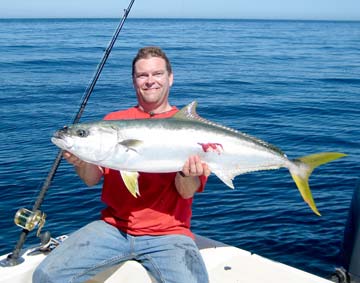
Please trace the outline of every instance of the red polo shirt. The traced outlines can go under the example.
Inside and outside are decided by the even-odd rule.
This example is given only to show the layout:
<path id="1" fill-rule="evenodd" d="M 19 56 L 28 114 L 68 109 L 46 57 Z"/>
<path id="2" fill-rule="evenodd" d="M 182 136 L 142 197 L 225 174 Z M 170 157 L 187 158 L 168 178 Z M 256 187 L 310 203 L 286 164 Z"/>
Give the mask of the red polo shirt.
<path id="1" fill-rule="evenodd" d="M 192 198 L 188 199 L 183 199 L 178 193 L 175 187 L 175 178 L 176 172 L 172 173 L 147 173 L 139 172 L 139 179 L 138 179 L 140 195 L 136 198 L 132 196 L 125 186 L 118 171 L 106 168 L 104 174 L 104 180 L 102 194 L 102 201 L 108 206 L 102 212 L 102 219 L 108 223 L 115 226 L 122 231 L 131 235 L 158 235 L 181 234 L 194 237 L 190 230 L 190 223 L 192 212 L 191 208 L 192 204 Z M 178 110 L 175 106 L 168 112 L 152 115 L 141 111 L 138 107 L 134 107 L 127 110 L 114 112 L 107 115 L 104 119 L 107 120 L 130 119 L 141 119 L 148 118 L 152 119 L 161 118 L 168 118 L 174 115 Z M 203 191 L 207 178 L 204 176 L 200 176 L 201 184 L 199 191 Z"/>

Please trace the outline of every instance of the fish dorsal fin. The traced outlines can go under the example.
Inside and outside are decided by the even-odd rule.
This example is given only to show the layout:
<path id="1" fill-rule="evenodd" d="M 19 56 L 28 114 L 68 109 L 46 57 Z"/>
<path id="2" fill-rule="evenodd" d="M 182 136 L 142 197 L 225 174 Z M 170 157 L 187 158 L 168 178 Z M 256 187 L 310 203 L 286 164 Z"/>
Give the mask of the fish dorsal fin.
<path id="1" fill-rule="evenodd" d="M 234 131 L 233 129 L 225 127 L 219 124 L 217 124 L 202 117 L 198 115 L 196 111 L 197 103 L 196 101 L 191 102 L 191 103 L 184 107 L 172 117 L 183 120 L 188 120 L 199 121 L 203 123 L 228 129 Z"/>
<path id="2" fill-rule="evenodd" d="M 174 118 L 182 120 L 189 120 L 198 121 L 203 123 L 230 131 L 236 133 L 240 133 L 236 130 L 216 123 L 206 119 L 198 115 L 196 111 L 197 103 L 198 102 L 194 101 L 189 104 L 181 109 L 180 111 L 176 113 L 173 117 Z"/>
<path id="3" fill-rule="evenodd" d="M 198 102 L 194 101 L 184 107 L 172 117 L 183 120 L 197 120 L 202 118 L 196 112 L 197 103 Z"/>
<path id="4" fill-rule="evenodd" d="M 238 134 L 242 135 L 242 137 L 261 146 L 264 146 L 272 150 L 276 151 L 280 154 L 285 155 L 280 149 L 255 137 L 226 126 L 210 121 L 199 116 L 196 111 L 197 103 L 196 101 L 191 102 L 191 103 L 184 107 L 178 112 L 173 116 L 173 118 L 183 120 L 189 120 L 196 121 L 225 130 Z"/>

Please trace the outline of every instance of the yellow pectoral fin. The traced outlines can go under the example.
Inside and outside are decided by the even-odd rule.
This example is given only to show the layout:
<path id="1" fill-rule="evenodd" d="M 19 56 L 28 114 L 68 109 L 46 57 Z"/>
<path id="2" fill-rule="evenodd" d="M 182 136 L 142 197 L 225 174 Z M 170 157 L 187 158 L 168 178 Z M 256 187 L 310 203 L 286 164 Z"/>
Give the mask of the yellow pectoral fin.
<path id="1" fill-rule="evenodd" d="M 130 193 L 136 198 L 141 195 L 140 194 L 138 184 L 138 180 L 139 174 L 138 172 L 120 171 L 121 176 L 124 183 Z"/>

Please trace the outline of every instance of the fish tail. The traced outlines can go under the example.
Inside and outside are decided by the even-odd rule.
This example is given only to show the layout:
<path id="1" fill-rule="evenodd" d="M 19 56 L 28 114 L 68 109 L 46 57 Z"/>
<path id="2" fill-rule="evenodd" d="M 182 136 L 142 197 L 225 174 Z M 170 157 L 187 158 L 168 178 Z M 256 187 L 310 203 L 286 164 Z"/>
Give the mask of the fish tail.
<path id="1" fill-rule="evenodd" d="M 292 177 L 296 184 L 298 189 L 299 189 L 300 193 L 304 200 L 310 207 L 315 214 L 321 216 L 317 208 L 312 195 L 309 185 L 308 181 L 311 174 L 315 168 L 321 165 L 346 156 L 346 154 L 335 152 L 323 152 L 306 156 L 293 160 L 293 164 L 296 166 L 293 166 L 289 169 Z"/>

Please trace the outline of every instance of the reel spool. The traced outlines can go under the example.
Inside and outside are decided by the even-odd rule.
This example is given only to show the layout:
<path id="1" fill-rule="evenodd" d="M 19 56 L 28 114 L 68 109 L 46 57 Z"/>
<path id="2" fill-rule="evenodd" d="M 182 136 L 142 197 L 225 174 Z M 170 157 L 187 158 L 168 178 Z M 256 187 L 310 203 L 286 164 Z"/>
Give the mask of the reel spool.
<path id="1" fill-rule="evenodd" d="M 16 213 L 14 219 L 15 224 L 20 227 L 29 231 L 32 231 L 37 225 L 38 227 L 37 236 L 39 236 L 41 230 L 45 223 L 46 214 L 40 211 L 41 210 L 31 211 L 25 208 L 20 208 Z"/>

